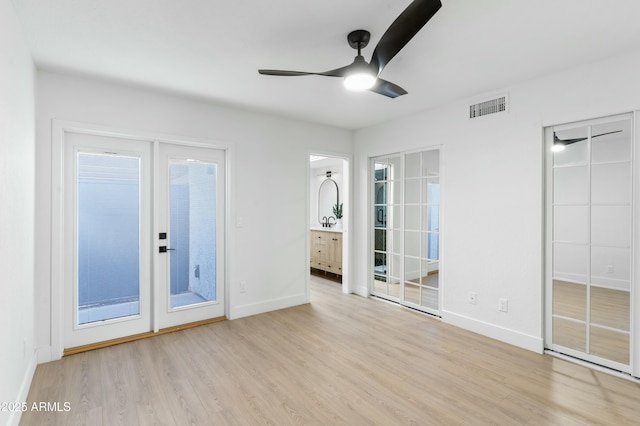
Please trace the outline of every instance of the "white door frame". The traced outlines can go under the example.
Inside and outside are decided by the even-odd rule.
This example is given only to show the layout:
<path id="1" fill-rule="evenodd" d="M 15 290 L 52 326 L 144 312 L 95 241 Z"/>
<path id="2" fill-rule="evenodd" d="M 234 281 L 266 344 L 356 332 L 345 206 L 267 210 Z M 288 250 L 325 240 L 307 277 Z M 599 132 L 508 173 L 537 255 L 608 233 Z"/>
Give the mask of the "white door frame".
<path id="1" fill-rule="evenodd" d="M 64 352 L 64 283 L 67 278 L 64 266 L 65 252 L 65 201 L 69 194 L 65 193 L 65 133 L 75 133 L 113 137 L 145 141 L 152 145 L 154 164 L 157 159 L 157 150 L 153 145 L 159 142 L 170 144 L 219 149 L 225 151 L 225 219 L 230 217 L 232 197 L 230 193 L 232 170 L 231 164 L 235 145 L 227 142 L 219 142 L 204 138 L 188 137 L 145 131 L 126 129 L 71 121 L 52 119 L 52 145 L 51 158 L 52 164 L 51 187 L 51 308 L 50 316 L 51 332 L 51 360 L 60 359 Z M 228 220 L 225 220 L 225 265 L 224 290 L 225 316 L 230 317 L 229 311 L 230 255 L 229 235 L 230 229 Z M 152 317 L 152 330 L 157 331 L 154 319 Z M 156 213 L 152 213 L 152 220 L 157 223 Z"/>
<path id="2" fill-rule="evenodd" d="M 353 292 L 351 284 L 351 253 L 353 226 L 351 226 L 353 217 L 352 212 L 354 204 L 352 198 L 352 167 L 353 159 L 351 155 L 340 153 L 311 149 L 307 154 L 307 182 L 306 186 L 307 190 L 306 215 L 306 257 L 305 264 L 307 269 L 306 278 L 306 294 L 307 304 L 310 300 L 310 270 L 309 266 L 310 262 L 310 235 L 311 223 L 310 219 L 311 213 L 310 209 L 311 201 L 311 197 L 319 196 L 310 192 L 310 183 L 311 163 L 309 159 L 311 155 L 317 155 L 326 157 L 337 158 L 343 160 L 344 167 L 343 172 L 343 186 L 341 195 L 343 200 L 345 214 L 343 217 L 343 233 L 342 242 L 343 246 L 342 255 L 342 292 L 347 294 Z"/>

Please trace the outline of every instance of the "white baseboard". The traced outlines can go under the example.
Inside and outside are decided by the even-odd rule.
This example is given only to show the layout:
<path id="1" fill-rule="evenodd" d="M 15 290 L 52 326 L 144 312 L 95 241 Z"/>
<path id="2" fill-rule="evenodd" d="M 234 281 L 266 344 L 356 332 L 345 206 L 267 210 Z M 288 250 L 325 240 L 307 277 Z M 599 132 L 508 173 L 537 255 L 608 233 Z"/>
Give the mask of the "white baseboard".
<path id="1" fill-rule="evenodd" d="M 273 299 L 256 303 L 234 306 L 229 309 L 229 319 L 236 319 L 249 316 L 300 305 L 307 303 L 307 295 L 303 293 L 296 295 L 277 299 Z"/>
<path id="2" fill-rule="evenodd" d="M 352 293 L 363 297 L 367 297 L 369 296 L 369 292 L 367 287 L 365 286 L 357 286 L 353 288 L 352 289 Z"/>
<path id="3" fill-rule="evenodd" d="M 37 358 L 36 351 L 34 351 L 30 359 L 18 393 L 13 401 L 20 402 L 26 402 L 32 381 L 37 365 Z M 7 425 L 12 426 L 18 426 L 23 412 L 19 410 L 15 410 L 10 413 L 8 420 Z"/>
<path id="4" fill-rule="evenodd" d="M 467 330 L 531 351 L 542 354 L 544 350 L 544 342 L 542 338 L 525 334 L 520 332 L 495 325 L 447 311 L 441 311 L 442 321 L 460 328 Z"/>

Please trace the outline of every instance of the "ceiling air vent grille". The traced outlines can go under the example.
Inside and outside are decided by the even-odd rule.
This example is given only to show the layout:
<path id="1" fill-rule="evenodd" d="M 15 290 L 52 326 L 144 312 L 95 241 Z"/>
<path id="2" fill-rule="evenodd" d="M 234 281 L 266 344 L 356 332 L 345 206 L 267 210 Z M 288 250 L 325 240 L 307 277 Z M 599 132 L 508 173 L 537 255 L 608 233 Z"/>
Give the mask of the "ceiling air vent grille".
<path id="1" fill-rule="evenodd" d="M 469 110 L 469 118 L 471 119 L 493 114 L 504 112 L 507 110 L 507 96 L 505 95 L 493 99 L 484 101 L 470 105 Z"/>

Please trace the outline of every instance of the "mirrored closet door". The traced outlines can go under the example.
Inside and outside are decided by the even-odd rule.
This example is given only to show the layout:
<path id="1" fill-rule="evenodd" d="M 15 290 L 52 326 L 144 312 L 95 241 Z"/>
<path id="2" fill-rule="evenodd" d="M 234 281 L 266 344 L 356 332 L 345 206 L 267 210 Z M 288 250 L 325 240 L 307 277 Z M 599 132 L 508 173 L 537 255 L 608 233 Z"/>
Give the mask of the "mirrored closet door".
<path id="1" fill-rule="evenodd" d="M 547 214 L 547 347 L 559 352 L 625 372 L 630 372 L 631 344 L 632 237 L 633 233 L 632 210 L 632 115 L 624 115 L 610 118 L 547 128 L 547 146 L 551 152 L 548 157 Z"/>
<path id="2" fill-rule="evenodd" d="M 371 293 L 376 296 L 394 301 L 439 316 L 440 297 L 440 151 L 436 149 L 417 152 L 410 152 L 389 156 L 379 157 L 372 160 L 373 201 L 372 206 L 373 239 L 374 245 L 372 264 L 373 268 Z"/>

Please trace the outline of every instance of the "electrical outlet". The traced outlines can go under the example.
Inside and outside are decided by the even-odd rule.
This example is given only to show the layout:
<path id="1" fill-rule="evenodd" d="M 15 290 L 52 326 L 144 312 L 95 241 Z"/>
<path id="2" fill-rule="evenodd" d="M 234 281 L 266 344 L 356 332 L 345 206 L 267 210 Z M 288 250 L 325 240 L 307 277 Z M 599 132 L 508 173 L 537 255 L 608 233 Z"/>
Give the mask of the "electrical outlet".
<path id="1" fill-rule="evenodd" d="M 499 307 L 498 309 L 503 312 L 507 312 L 508 310 L 508 300 L 504 298 L 500 298 L 499 301 Z"/>
<path id="2" fill-rule="evenodd" d="M 246 292 L 246 288 L 247 282 L 245 281 L 240 281 L 240 291 L 241 293 L 245 293 Z"/>
<path id="3" fill-rule="evenodd" d="M 608 265 L 607 268 L 607 273 L 611 274 L 614 273 L 614 266 L 612 265 Z"/>
<path id="4" fill-rule="evenodd" d="M 477 294 L 474 292 L 469 292 L 468 295 L 468 302 L 475 305 L 476 303 L 477 298 Z"/>

